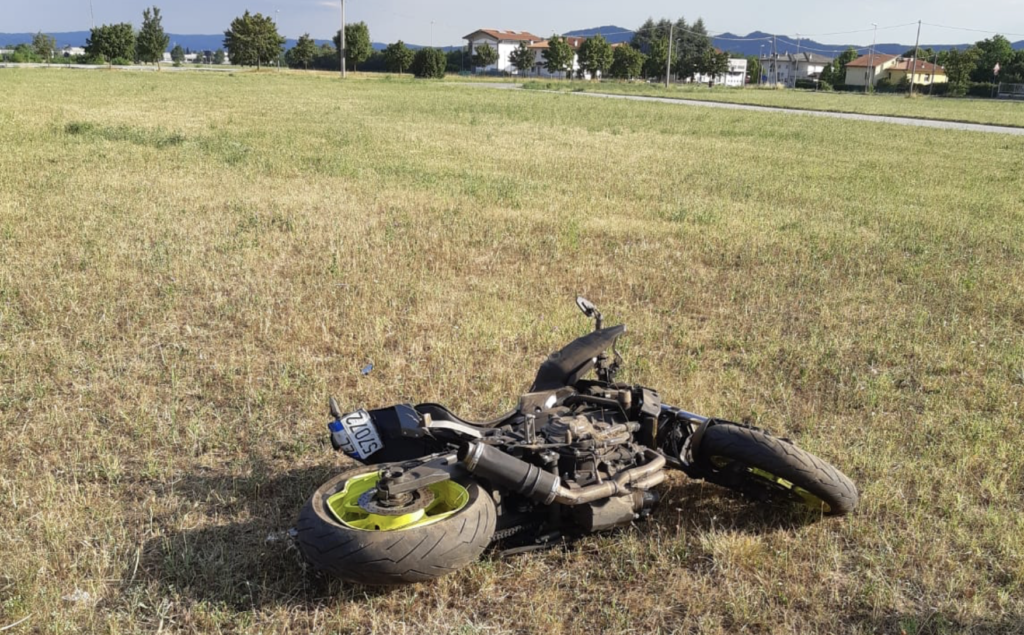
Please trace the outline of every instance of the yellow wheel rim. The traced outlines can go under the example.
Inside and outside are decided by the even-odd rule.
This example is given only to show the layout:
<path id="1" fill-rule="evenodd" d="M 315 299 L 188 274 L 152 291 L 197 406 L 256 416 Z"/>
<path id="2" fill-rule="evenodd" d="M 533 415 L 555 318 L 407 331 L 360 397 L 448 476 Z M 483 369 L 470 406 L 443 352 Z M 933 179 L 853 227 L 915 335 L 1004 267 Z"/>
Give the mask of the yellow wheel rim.
<path id="1" fill-rule="evenodd" d="M 812 510 L 820 510 L 826 513 L 831 511 L 830 506 L 825 502 L 813 494 L 787 480 L 755 467 L 749 467 L 748 471 L 764 479 L 768 480 L 800 497 L 808 508 Z"/>
<path id="2" fill-rule="evenodd" d="M 812 510 L 828 513 L 832 510 L 827 503 L 807 490 L 795 485 L 791 482 L 759 468 L 748 466 L 746 471 L 783 489 L 802 499 L 805 506 Z M 732 460 L 725 457 L 715 456 L 710 459 L 715 468 L 725 468 Z"/>
<path id="3" fill-rule="evenodd" d="M 430 525 L 452 516 L 469 503 L 469 493 L 462 485 L 450 480 L 427 486 L 433 495 L 433 500 L 424 507 L 403 515 L 383 515 L 370 513 L 361 507 L 359 503 L 361 497 L 375 487 L 380 478 L 380 472 L 372 472 L 350 478 L 343 489 L 327 499 L 328 508 L 338 522 L 350 528 L 365 531 L 397 531 Z"/>

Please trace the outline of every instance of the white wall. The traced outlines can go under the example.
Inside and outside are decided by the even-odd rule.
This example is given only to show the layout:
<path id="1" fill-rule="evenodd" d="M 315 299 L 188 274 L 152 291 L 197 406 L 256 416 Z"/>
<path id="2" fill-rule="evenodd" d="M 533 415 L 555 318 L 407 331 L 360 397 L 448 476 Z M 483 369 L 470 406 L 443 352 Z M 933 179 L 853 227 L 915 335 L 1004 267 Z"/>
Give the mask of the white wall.
<path id="1" fill-rule="evenodd" d="M 519 45 L 519 41 L 511 42 L 496 41 L 487 37 L 482 37 L 470 42 L 472 46 L 472 54 L 475 54 L 476 48 L 485 44 L 496 50 L 498 54 L 498 58 L 496 63 L 476 70 L 480 71 L 515 72 L 510 60 L 510 55 Z"/>

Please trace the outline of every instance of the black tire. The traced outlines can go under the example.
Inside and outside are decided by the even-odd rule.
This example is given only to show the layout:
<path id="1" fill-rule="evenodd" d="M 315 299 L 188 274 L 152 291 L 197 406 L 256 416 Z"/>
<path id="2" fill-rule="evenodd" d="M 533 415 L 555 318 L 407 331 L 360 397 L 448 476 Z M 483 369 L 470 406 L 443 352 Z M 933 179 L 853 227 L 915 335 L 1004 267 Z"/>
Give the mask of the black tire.
<path id="1" fill-rule="evenodd" d="M 807 498 L 750 470 L 755 469 L 785 480 L 819 499 L 825 506 L 819 506 L 825 515 L 844 515 L 853 511 L 859 502 L 858 490 L 851 480 L 833 466 L 787 441 L 773 437 L 764 431 L 731 423 L 718 423 L 707 427 L 698 449 L 700 465 L 707 471 L 706 480 L 731 488 L 756 499 L 770 501 L 796 501 L 808 504 Z"/>
<path id="2" fill-rule="evenodd" d="M 296 529 L 296 540 L 302 554 L 315 569 L 353 583 L 368 585 L 394 585 L 428 581 L 453 572 L 477 560 L 489 544 L 495 528 L 496 516 L 495 506 L 489 494 L 473 480 L 460 481 L 469 494 L 469 502 L 452 516 L 428 525 L 395 531 L 370 531 L 354 529 L 338 522 L 327 508 L 327 499 L 343 489 L 347 480 L 358 475 L 380 470 L 383 465 L 361 467 L 345 472 L 325 483 L 316 491 L 301 511 Z"/>

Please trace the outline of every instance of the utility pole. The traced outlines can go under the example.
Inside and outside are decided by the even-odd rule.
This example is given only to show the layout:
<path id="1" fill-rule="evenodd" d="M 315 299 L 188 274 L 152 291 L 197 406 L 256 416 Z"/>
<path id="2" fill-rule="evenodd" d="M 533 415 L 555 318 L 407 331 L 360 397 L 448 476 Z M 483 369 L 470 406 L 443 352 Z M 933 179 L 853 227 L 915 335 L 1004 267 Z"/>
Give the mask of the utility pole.
<path id="1" fill-rule="evenodd" d="M 342 79 L 346 78 L 346 67 L 345 50 L 346 46 L 345 35 L 345 0 L 341 0 L 341 28 L 339 36 L 339 50 L 341 74 Z"/>
<path id="2" fill-rule="evenodd" d="M 757 85 L 761 86 L 762 82 L 762 78 L 764 73 L 763 64 L 764 59 L 763 50 L 764 45 L 763 42 L 760 46 L 758 62 L 758 76 Z"/>
<path id="3" fill-rule="evenodd" d="M 917 57 L 919 50 L 920 36 L 921 26 L 921 22 L 919 19 L 918 26 L 917 35 L 913 57 L 913 62 L 909 91 L 910 96 L 913 96 L 914 86 L 914 82 L 916 77 L 917 61 Z"/>
<path id="4" fill-rule="evenodd" d="M 778 76 L 778 65 L 777 42 L 777 36 L 773 33 L 773 62 L 772 66 L 773 70 L 773 79 L 772 84 L 773 88 L 779 83 L 777 82 Z"/>
<path id="5" fill-rule="evenodd" d="M 431 24 L 430 39 L 430 46 L 432 49 L 434 45 L 433 34 L 434 26 L 435 22 L 432 20 L 430 24 Z"/>
<path id="6" fill-rule="evenodd" d="M 90 13 L 91 29 L 95 29 L 94 13 L 93 8 L 93 4 L 92 0 L 90 0 Z"/>
<path id="7" fill-rule="evenodd" d="M 669 86 L 671 71 L 672 48 L 674 33 L 674 23 L 670 23 L 670 30 L 668 42 L 668 47 L 666 63 L 666 76 L 665 80 L 666 90 Z"/>
<path id="8" fill-rule="evenodd" d="M 799 33 L 796 33 L 797 44 L 796 53 L 796 58 L 794 63 L 793 80 L 793 87 L 795 87 L 795 83 L 797 78 L 799 74 L 799 66 L 800 44 L 800 37 Z"/>
<path id="9" fill-rule="evenodd" d="M 874 80 L 874 73 L 873 58 L 875 46 L 877 38 L 877 23 L 872 23 L 874 30 L 873 40 L 869 56 L 869 61 L 868 80 L 865 87 L 865 93 L 871 92 L 868 87 L 873 88 Z"/>

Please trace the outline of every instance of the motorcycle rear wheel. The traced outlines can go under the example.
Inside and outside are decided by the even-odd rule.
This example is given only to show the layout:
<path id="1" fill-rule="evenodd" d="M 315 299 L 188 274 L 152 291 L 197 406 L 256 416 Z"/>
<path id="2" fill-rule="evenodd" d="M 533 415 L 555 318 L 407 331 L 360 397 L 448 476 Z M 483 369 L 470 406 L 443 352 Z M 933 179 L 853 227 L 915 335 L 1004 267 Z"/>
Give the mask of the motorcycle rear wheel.
<path id="1" fill-rule="evenodd" d="M 472 479 L 461 482 L 447 481 L 431 487 L 430 505 L 417 505 L 414 513 L 400 516 L 379 516 L 362 511 L 352 502 L 359 498 L 360 491 L 373 486 L 376 475 L 385 465 L 358 467 L 343 473 L 320 486 L 302 509 L 296 528 L 296 541 L 302 554 L 315 569 L 353 583 L 368 585 L 394 585 L 429 581 L 451 573 L 475 561 L 488 546 L 495 529 L 496 511 L 491 496 Z"/>
<path id="2" fill-rule="evenodd" d="M 728 423 L 718 423 L 707 428 L 699 447 L 700 461 L 709 472 L 704 479 L 733 489 L 753 498 L 770 502 L 793 502 L 826 515 L 844 515 L 853 511 L 860 500 L 857 488 L 850 479 L 832 465 L 784 440 L 776 438 L 761 430 Z"/>

